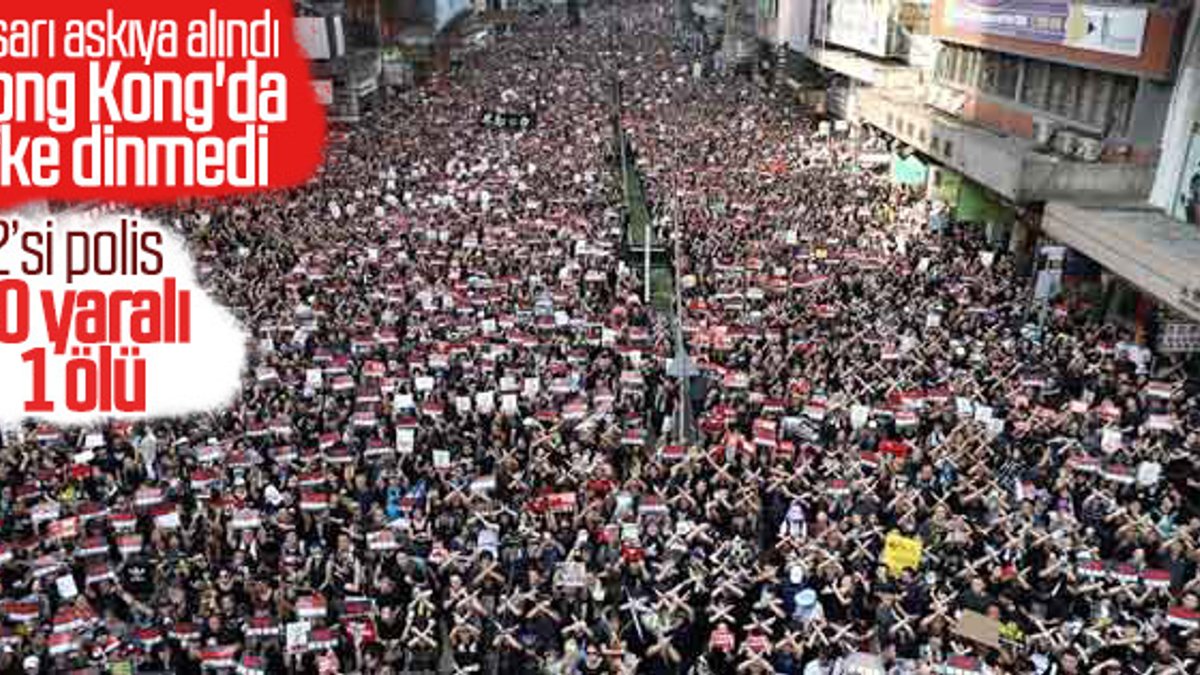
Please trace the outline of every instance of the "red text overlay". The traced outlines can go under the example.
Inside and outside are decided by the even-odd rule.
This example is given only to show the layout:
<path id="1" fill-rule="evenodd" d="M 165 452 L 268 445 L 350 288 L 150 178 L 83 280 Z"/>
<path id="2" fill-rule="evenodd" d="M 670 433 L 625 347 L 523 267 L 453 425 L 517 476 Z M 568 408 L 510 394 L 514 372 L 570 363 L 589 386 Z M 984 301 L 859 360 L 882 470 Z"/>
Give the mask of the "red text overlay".
<path id="1" fill-rule="evenodd" d="M 299 184 L 311 176 L 320 161 L 324 130 L 324 115 L 309 80 L 309 65 L 294 37 L 290 1 L 190 0 L 87 3 L 53 0 L 45 3 L 4 3 L 0 10 L 0 207 L 35 199 L 94 200 L 139 203 L 170 201 L 183 197 L 222 195 Z"/>

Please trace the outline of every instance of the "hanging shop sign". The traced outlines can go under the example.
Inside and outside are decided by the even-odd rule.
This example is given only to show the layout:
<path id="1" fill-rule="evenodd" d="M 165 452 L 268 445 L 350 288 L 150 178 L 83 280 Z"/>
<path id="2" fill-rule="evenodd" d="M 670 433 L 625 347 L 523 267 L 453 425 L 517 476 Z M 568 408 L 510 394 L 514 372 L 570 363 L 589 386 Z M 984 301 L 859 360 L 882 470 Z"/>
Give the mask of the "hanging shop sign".
<path id="1" fill-rule="evenodd" d="M 1069 47 L 1091 51 L 1134 57 L 1141 56 L 1149 11 L 1146 7 L 1131 7 L 1088 5 L 1067 0 L 944 0 L 941 36 L 949 37 L 964 32 L 998 36 Z"/>
<path id="2" fill-rule="evenodd" d="M 533 128 L 536 122 L 536 116 L 532 113 L 507 113 L 491 111 L 486 111 L 481 115 L 480 122 L 485 127 L 498 129 L 523 131 Z"/>
<path id="3" fill-rule="evenodd" d="M 897 40 L 893 39 L 895 23 L 893 19 L 893 3 L 889 0 L 839 0 L 830 6 L 825 33 L 826 42 L 848 48 L 878 57 L 892 57 Z"/>
<path id="4" fill-rule="evenodd" d="M 1200 351 L 1200 323 L 1180 321 L 1161 323 L 1158 336 L 1157 351 L 1161 353 L 1190 353 Z"/>

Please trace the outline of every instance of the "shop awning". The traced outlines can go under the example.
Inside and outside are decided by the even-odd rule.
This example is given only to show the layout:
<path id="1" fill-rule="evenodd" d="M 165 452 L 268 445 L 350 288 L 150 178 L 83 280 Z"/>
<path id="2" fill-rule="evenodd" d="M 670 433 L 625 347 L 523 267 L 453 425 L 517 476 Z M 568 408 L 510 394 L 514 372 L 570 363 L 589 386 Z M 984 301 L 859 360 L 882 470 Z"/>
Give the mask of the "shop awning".
<path id="1" fill-rule="evenodd" d="M 892 178 L 893 182 L 904 185 L 925 185 L 928 177 L 928 166 L 913 154 L 903 158 L 895 154 L 892 159 Z"/>
<path id="2" fill-rule="evenodd" d="M 1041 227 L 1049 236 L 1085 254 L 1112 272 L 1194 320 L 1200 321 L 1200 228 L 1180 222 L 1147 205 L 1098 207 L 1064 202 L 1048 202 L 1044 211 Z"/>
<path id="3" fill-rule="evenodd" d="M 936 189 L 939 198 L 950 206 L 954 219 L 960 222 L 977 223 L 1011 223 L 1015 218 L 1015 210 L 1004 202 L 1000 197 L 977 183 L 953 171 L 944 170 L 939 172 L 939 182 Z"/>
<path id="4" fill-rule="evenodd" d="M 865 153 L 858 156 L 858 163 L 862 168 L 873 169 L 888 165 L 892 160 L 892 155 L 888 153 Z"/>

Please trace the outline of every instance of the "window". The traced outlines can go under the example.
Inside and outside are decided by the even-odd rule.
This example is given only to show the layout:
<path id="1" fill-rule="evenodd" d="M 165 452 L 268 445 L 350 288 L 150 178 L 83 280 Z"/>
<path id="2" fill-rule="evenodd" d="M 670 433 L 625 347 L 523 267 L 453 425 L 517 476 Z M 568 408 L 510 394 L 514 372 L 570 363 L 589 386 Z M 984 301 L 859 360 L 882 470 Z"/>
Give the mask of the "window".
<path id="1" fill-rule="evenodd" d="M 964 84 L 968 83 L 968 65 L 970 50 L 964 49 L 959 49 L 957 57 L 954 63 L 954 69 L 952 78 L 955 83 Z"/>
<path id="2" fill-rule="evenodd" d="M 1106 137 L 1122 136 L 1127 133 L 1138 84 L 1137 79 L 1133 77 L 950 44 L 945 44 L 938 55 L 934 70 L 935 79 L 941 83 L 975 90 L 992 97 L 1009 100 L 1096 131 L 1102 130 Z"/>
<path id="3" fill-rule="evenodd" d="M 988 94 L 1009 99 L 1015 99 L 1022 59 L 1011 55 L 994 52 L 985 52 L 980 89 Z"/>
<path id="4" fill-rule="evenodd" d="M 1020 58 L 1001 53 L 969 48 L 956 45 L 946 45 L 940 50 L 935 67 L 935 77 L 943 82 L 980 90 L 990 94 L 1015 99 L 1017 82 L 1019 78 Z"/>
<path id="5" fill-rule="evenodd" d="M 1042 61 L 1028 60 L 1025 65 L 1025 77 L 1021 94 L 1021 101 L 1027 105 L 1037 108 L 1046 109 L 1049 91 L 1050 74 L 1051 64 Z"/>
<path id="6" fill-rule="evenodd" d="M 1113 104 L 1109 110 L 1108 118 L 1105 125 L 1106 136 L 1123 136 L 1127 134 L 1137 89 L 1137 81 L 1134 77 L 1122 76 L 1115 76 Z"/>
<path id="7" fill-rule="evenodd" d="M 977 89 L 982 76 L 983 54 L 980 50 L 969 50 L 967 53 L 967 63 L 964 77 L 962 84 Z"/>
<path id="8" fill-rule="evenodd" d="M 777 12 L 778 0 L 759 0 L 758 6 L 759 14 L 759 18 L 765 20 L 774 20 L 777 16 Z"/>
<path id="9" fill-rule="evenodd" d="M 952 45 L 946 43 L 938 53 L 936 59 L 934 72 L 936 80 L 943 82 L 949 82 L 953 80 L 953 61 L 956 57 L 957 49 Z"/>

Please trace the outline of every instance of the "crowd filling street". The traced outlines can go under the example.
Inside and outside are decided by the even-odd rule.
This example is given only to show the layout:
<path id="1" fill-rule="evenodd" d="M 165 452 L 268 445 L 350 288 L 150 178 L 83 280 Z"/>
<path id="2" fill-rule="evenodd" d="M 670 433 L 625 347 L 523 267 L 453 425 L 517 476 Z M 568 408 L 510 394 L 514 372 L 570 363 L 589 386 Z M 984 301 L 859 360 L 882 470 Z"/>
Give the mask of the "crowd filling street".
<path id="1" fill-rule="evenodd" d="M 693 74 L 694 58 L 673 39 L 669 5 L 629 4 L 610 22 L 602 6 L 573 28 L 561 11 L 525 18 L 458 69 L 414 90 L 389 93 L 357 126 L 331 132 L 324 168 L 306 185 L 290 191 L 153 212 L 189 240 L 201 282 L 237 315 L 252 338 L 240 396 L 223 409 L 191 417 L 65 430 L 32 423 L 7 434 L 0 457 L 0 672 L 608 674 L 1055 673 L 1196 673 L 1200 667 L 1200 434 L 1200 415 L 1185 362 L 1138 346 L 1129 330 L 1058 303 L 1031 314 L 1031 284 L 1006 248 L 987 241 L 982 227 L 952 222 L 932 229 L 927 195 L 855 160 L 881 138 L 831 133 L 786 96 L 734 75 Z M 622 80 L 623 120 L 661 239 L 674 254 L 681 302 L 669 309 L 643 303 L 640 267 L 622 262 L 622 198 L 612 126 L 614 75 Z M 676 317 L 702 384 L 691 386 L 693 439 L 678 439 L 679 381 L 668 372 Z M 483 113 L 532 113 L 522 128 L 480 124 Z"/>

